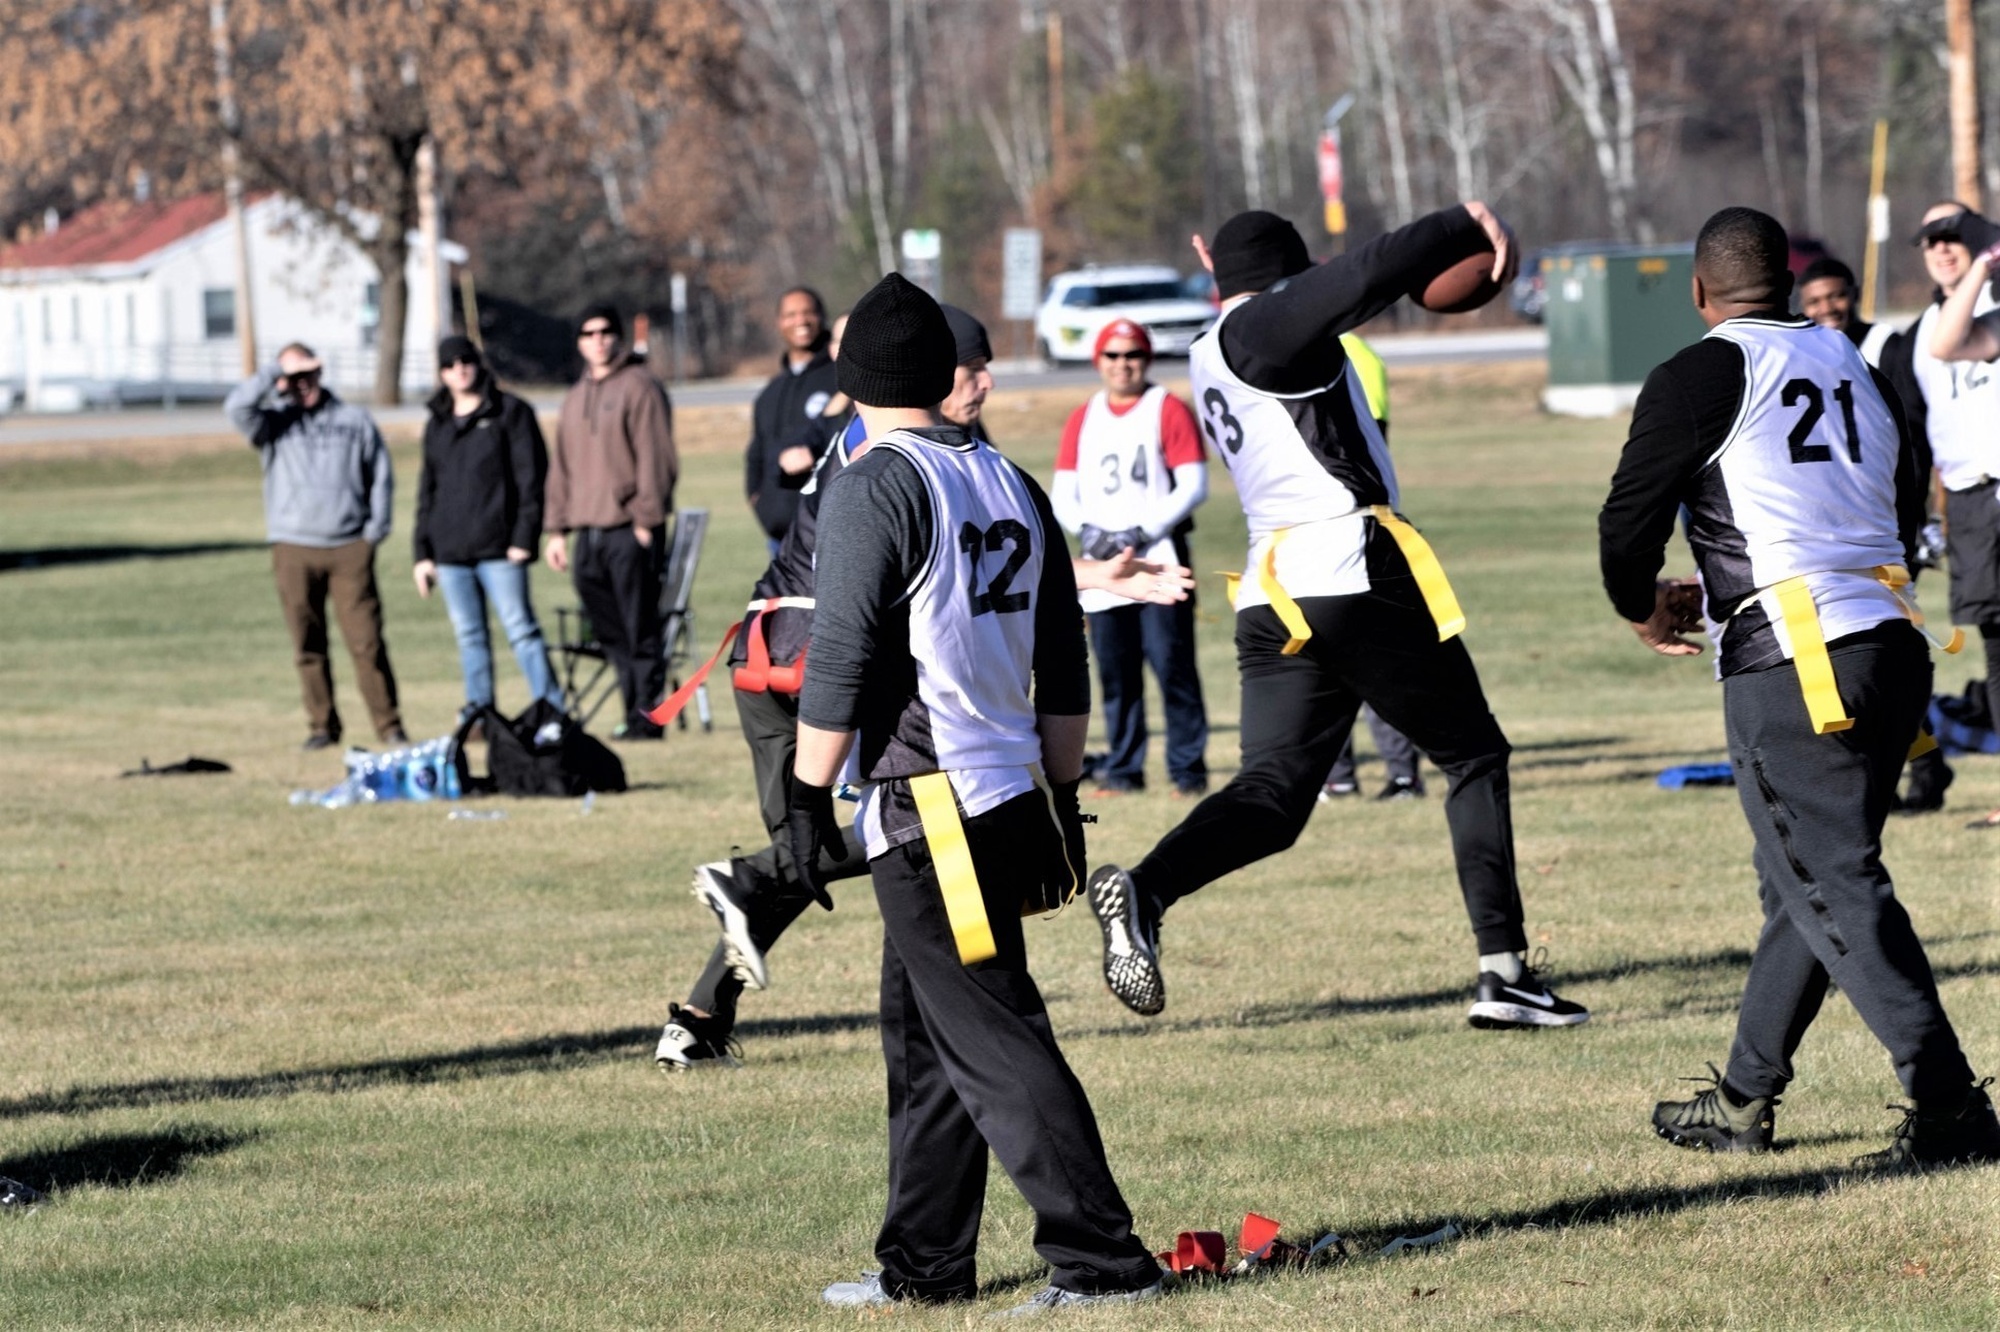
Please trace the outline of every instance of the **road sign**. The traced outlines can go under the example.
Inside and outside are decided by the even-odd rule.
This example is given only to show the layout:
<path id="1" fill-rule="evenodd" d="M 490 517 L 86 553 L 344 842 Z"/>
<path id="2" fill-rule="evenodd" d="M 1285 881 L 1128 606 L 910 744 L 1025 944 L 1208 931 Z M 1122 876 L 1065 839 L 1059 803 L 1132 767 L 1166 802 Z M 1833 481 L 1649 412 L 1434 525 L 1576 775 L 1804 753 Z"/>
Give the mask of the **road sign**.
<path id="1" fill-rule="evenodd" d="M 935 229 L 906 229 L 901 235 L 901 253 L 904 277 L 927 292 L 935 299 L 940 299 L 941 279 L 941 233 Z"/>
<path id="2" fill-rule="evenodd" d="M 1035 316 L 1040 298 L 1042 255 L 1042 240 L 1040 230 L 1033 228 L 1009 228 L 1004 233 L 1003 249 L 1004 261 L 1003 274 L 1002 317 L 1011 320 L 1032 320 Z"/>

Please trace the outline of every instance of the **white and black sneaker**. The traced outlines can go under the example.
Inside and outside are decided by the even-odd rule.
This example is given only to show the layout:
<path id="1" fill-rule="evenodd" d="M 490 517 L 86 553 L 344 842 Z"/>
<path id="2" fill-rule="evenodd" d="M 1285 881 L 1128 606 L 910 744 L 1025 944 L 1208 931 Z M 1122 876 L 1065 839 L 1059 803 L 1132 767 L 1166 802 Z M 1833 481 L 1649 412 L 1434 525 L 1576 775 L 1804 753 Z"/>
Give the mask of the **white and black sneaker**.
<path id="1" fill-rule="evenodd" d="M 668 1072 L 683 1072 L 701 1068 L 734 1068 L 740 1066 L 741 1047 L 730 1037 L 728 1025 L 714 1016 L 699 1016 L 679 1005 L 670 1003 L 669 1019 L 656 1048 L 655 1058 L 658 1068 Z"/>
<path id="2" fill-rule="evenodd" d="M 1531 967 L 1525 967 L 1519 981 L 1507 982 L 1494 972 L 1482 971 L 1478 978 L 1474 1000 L 1467 1019 L 1473 1027 L 1484 1029 L 1514 1029 L 1569 1026 L 1585 1023 L 1590 1016 L 1587 1008 L 1558 997 Z"/>
<path id="3" fill-rule="evenodd" d="M 22 1212 L 47 1201 L 46 1195 L 26 1184 L 11 1178 L 0 1177 L 0 1212 Z"/>
<path id="4" fill-rule="evenodd" d="M 751 936 L 748 917 L 740 901 L 744 886 L 736 867 L 743 862 L 733 860 L 700 865 L 694 870 L 693 895 L 713 912 L 717 918 L 726 959 L 735 975 L 748 988 L 761 991 L 769 984 L 766 958 Z"/>
<path id="5" fill-rule="evenodd" d="M 1101 866 L 1089 879 L 1087 893 L 1090 906 L 1099 921 L 1104 941 L 1103 974 L 1110 992 L 1129 1008 L 1143 1015 L 1157 1015 L 1164 1007 L 1164 984 L 1158 961 L 1158 918 L 1148 899 L 1143 899 L 1128 872 L 1114 865 Z"/>

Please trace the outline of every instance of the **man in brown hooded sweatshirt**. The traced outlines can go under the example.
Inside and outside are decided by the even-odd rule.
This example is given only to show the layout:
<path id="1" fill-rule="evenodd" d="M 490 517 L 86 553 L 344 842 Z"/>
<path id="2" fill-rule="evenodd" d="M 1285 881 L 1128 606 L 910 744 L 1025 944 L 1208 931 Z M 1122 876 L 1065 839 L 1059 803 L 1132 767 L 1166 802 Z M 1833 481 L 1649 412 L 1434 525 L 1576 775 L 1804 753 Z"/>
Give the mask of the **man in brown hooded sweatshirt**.
<path id="1" fill-rule="evenodd" d="M 639 356 L 623 346 L 623 322 L 615 306 L 603 302 L 587 308 L 578 323 L 578 346 L 587 370 L 564 399 L 550 459 L 544 506 L 547 563 L 556 572 L 571 571 L 577 593 L 617 678 L 626 715 L 613 737 L 632 740 L 661 738 L 663 729 L 643 715 L 663 698 L 665 679 L 660 601 L 668 519 L 678 470 L 669 397 Z"/>

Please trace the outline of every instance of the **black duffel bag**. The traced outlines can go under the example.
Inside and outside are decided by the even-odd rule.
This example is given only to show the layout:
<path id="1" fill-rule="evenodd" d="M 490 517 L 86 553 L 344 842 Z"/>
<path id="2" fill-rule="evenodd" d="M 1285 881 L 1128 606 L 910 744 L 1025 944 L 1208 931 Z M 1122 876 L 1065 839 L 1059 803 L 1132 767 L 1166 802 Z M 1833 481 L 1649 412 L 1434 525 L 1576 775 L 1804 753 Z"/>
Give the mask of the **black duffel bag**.
<path id="1" fill-rule="evenodd" d="M 538 700 L 516 718 L 508 719 L 488 704 L 463 719 L 456 737 L 462 787 L 469 794 L 480 792 L 514 796 L 574 797 L 590 792 L 623 792 L 628 786 L 622 762 L 604 743 L 589 735 L 577 721 L 548 700 Z M 482 728 L 487 747 L 488 776 L 481 778 L 471 775 L 463 743 L 474 726 Z"/>

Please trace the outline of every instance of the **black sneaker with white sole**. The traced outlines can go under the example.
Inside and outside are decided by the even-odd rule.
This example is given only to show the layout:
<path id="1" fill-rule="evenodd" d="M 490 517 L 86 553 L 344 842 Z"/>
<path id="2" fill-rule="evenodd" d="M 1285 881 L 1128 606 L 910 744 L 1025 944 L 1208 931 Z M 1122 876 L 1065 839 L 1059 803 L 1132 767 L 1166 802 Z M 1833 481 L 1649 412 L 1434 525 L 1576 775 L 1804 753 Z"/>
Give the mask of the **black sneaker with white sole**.
<path id="1" fill-rule="evenodd" d="M 1115 864 L 1101 867 L 1090 877 L 1087 890 L 1088 901 L 1101 926 L 1104 942 L 1103 975 L 1112 994 L 1132 1010 L 1143 1015 L 1157 1015 L 1164 1007 L 1164 984 L 1158 961 L 1158 917 L 1149 900 L 1139 893 L 1129 873 Z"/>
<path id="2" fill-rule="evenodd" d="M 1495 973 L 1483 971 L 1479 974 L 1474 1000 L 1467 1018 L 1473 1027 L 1483 1029 L 1515 1029 L 1570 1026 L 1586 1023 L 1590 1015 L 1586 1007 L 1558 997 L 1529 966 L 1518 981 L 1508 982 Z"/>
<path id="3" fill-rule="evenodd" d="M 741 1047 L 729 1036 L 729 1026 L 714 1016 L 699 1016 L 679 1005 L 670 1003 L 669 1019 L 663 1030 L 655 1055 L 657 1066 L 666 1072 L 683 1072 L 705 1067 L 732 1068 L 740 1066 Z"/>
<path id="4" fill-rule="evenodd" d="M 761 991 L 769 984 L 766 958 L 751 936 L 749 922 L 743 902 L 748 890 L 755 887 L 755 874 L 741 858 L 725 862 L 713 862 L 699 866 L 694 870 L 693 895 L 716 915 L 726 959 L 735 975 L 748 988 Z"/>

